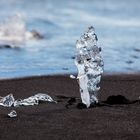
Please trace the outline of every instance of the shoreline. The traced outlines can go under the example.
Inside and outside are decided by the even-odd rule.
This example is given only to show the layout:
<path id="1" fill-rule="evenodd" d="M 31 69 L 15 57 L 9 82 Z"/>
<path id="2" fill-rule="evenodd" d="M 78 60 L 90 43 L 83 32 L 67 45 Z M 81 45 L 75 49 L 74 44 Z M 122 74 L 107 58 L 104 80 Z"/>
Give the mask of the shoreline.
<path id="1" fill-rule="evenodd" d="M 72 74 L 73 75 L 77 75 L 77 73 L 70 73 L 64 74 L 66 73 L 62 74 L 52 74 L 40 75 L 26 76 L 17 77 L 9 78 L 1 78 L 0 81 L 8 81 L 17 80 L 32 79 L 44 77 L 56 77 L 54 76 L 58 77 L 62 77 L 60 76 L 64 77 L 68 77 Z M 106 76 L 108 80 L 109 76 L 111 78 L 112 77 L 116 77 L 118 80 L 121 79 L 119 80 L 124 79 L 139 79 L 140 73 L 139 72 L 137 73 L 112 73 L 110 74 L 106 73 L 102 75 L 103 76 L 101 77 L 106 79 Z"/>

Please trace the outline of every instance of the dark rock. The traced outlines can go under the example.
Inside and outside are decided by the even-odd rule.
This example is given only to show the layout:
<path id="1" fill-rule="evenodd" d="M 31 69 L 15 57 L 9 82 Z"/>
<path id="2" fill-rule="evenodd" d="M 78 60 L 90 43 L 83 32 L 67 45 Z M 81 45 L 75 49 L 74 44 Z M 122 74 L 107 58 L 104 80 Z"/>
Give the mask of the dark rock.
<path id="1" fill-rule="evenodd" d="M 78 103 L 77 106 L 78 109 L 84 109 L 88 107 L 86 105 L 82 103 Z"/>
<path id="2" fill-rule="evenodd" d="M 115 96 L 114 94 L 113 96 L 109 96 L 105 102 L 104 100 L 104 103 L 112 105 L 115 104 L 128 104 L 132 102 L 124 96 L 120 95 Z"/>

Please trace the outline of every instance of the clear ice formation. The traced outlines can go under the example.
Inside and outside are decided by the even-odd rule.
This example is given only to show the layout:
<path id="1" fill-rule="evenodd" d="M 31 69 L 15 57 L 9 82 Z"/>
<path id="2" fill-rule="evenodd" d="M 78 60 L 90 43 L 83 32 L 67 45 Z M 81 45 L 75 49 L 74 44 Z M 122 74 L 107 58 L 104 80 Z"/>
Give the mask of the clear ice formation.
<path id="1" fill-rule="evenodd" d="M 25 99 L 21 100 L 23 99 L 19 99 L 15 101 L 13 105 L 14 107 L 25 106 L 29 106 L 38 105 L 39 104 L 37 99 L 35 98 L 33 97 L 35 96 L 30 96 L 32 97 L 29 97 Z"/>
<path id="2" fill-rule="evenodd" d="M 29 106 L 32 105 L 30 106 L 37 105 L 38 105 L 40 101 L 41 102 L 53 102 L 58 103 L 52 99 L 49 95 L 43 93 L 39 93 L 35 95 L 22 100 L 20 99 L 15 101 L 14 103 L 14 107 L 23 106 Z"/>
<path id="3" fill-rule="evenodd" d="M 6 107 L 11 107 L 15 101 L 14 96 L 13 98 L 13 94 L 10 94 L 4 97 L 0 97 L 0 105 Z"/>
<path id="4" fill-rule="evenodd" d="M 25 21 L 24 21 L 22 16 L 19 14 L 17 14 L 9 18 L 2 23 L 0 25 L 0 43 L 1 47 L 3 45 L 9 45 L 11 47 L 18 47 L 24 44 L 25 40 L 25 36 L 26 28 Z"/>
<path id="5" fill-rule="evenodd" d="M 17 117 L 17 114 L 15 110 L 13 110 L 7 115 L 11 118 Z"/>
<path id="6" fill-rule="evenodd" d="M 100 88 L 99 85 L 103 71 L 103 60 L 101 54 L 101 48 L 98 47 L 97 44 L 98 39 L 96 34 L 95 33 L 94 27 L 90 26 L 87 31 L 81 36 L 79 40 L 77 40 L 76 45 L 77 51 L 75 59 L 75 65 L 76 65 L 78 70 L 78 74 L 77 78 L 79 82 L 80 91 L 81 95 L 82 103 L 84 103 L 88 108 L 91 104 L 95 105 L 94 104 L 98 103 L 98 92 Z M 71 77 L 72 79 L 72 76 Z"/>
<path id="7" fill-rule="evenodd" d="M 50 96 L 44 93 L 39 93 L 35 95 L 27 98 L 25 99 L 20 99 L 16 100 L 14 99 L 13 94 L 10 94 L 4 97 L 0 97 L 0 105 L 5 107 L 9 107 L 14 106 L 14 107 L 25 106 L 29 106 L 38 105 L 40 101 L 41 102 L 53 102 L 57 103 L 57 102 L 53 100 Z"/>

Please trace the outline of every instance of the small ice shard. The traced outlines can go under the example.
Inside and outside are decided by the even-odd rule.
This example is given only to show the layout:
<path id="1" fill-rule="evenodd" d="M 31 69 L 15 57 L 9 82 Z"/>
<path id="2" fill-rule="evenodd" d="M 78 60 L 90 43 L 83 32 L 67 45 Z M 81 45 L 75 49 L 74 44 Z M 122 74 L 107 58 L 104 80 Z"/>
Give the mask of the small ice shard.
<path id="1" fill-rule="evenodd" d="M 26 28 L 25 21 L 24 21 L 22 16 L 19 14 L 17 14 L 9 18 L 2 23 L 1 22 L 0 29 L 0 46 L 4 46 L 7 45 L 11 47 L 18 47 L 24 44 L 25 40 L 25 36 Z"/>
<path id="2" fill-rule="evenodd" d="M 70 75 L 71 80 L 72 79 L 76 79 L 77 78 L 73 75 Z"/>
<path id="3" fill-rule="evenodd" d="M 23 99 L 16 100 L 14 103 L 14 107 L 23 106 L 29 106 L 38 105 L 40 101 L 45 102 L 53 102 L 58 103 L 52 99 L 49 95 L 43 93 L 39 93 L 35 95 L 22 100 Z"/>
<path id="4" fill-rule="evenodd" d="M 11 118 L 17 117 L 17 114 L 15 110 L 13 110 L 7 115 Z"/>
<path id="5" fill-rule="evenodd" d="M 14 104 L 15 100 L 13 96 L 13 94 L 10 94 L 4 97 L 0 97 L 0 105 L 6 107 L 10 107 Z"/>
<path id="6" fill-rule="evenodd" d="M 82 102 L 83 103 L 88 107 L 92 104 L 94 104 L 98 103 L 98 90 L 100 89 L 99 85 L 103 71 L 103 60 L 101 56 L 101 48 L 98 47 L 97 44 L 98 39 L 93 27 L 92 26 L 88 28 L 87 32 L 84 33 L 79 40 L 78 39 L 76 43 L 77 53 L 75 59 L 75 65 L 76 65 L 78 70 L 78 74 L 77 79 L 79 80 L 79 84 L 81 96 Z"/>

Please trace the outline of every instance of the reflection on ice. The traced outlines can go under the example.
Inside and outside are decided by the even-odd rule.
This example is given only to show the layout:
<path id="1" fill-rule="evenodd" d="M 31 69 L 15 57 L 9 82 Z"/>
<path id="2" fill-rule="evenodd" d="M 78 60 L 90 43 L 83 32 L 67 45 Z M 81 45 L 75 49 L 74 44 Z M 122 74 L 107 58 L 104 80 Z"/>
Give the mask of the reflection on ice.
<path id="1" fill-rule="evenodd" d="M 75 64 L 76 64 L 78 70 L 78 74 L 77 79 L 79 79 L 79 83 L 81 96 L 82 102 L 88 107 L 92 104 L 98 103 L 98 90 L 100 89 L 99 84 L 101 79 L 101 75 L 103 72 L 103 61 L 101 55 L 101 48 L 98 47 L 97 44 L 98 39 L 93 27 L 89 27 L 87 32 L 84 33 L 81 37 L 76 43 L 77 52 L 75 60 Z M 73 78 L 72 75 L 71 78 Z"/>

